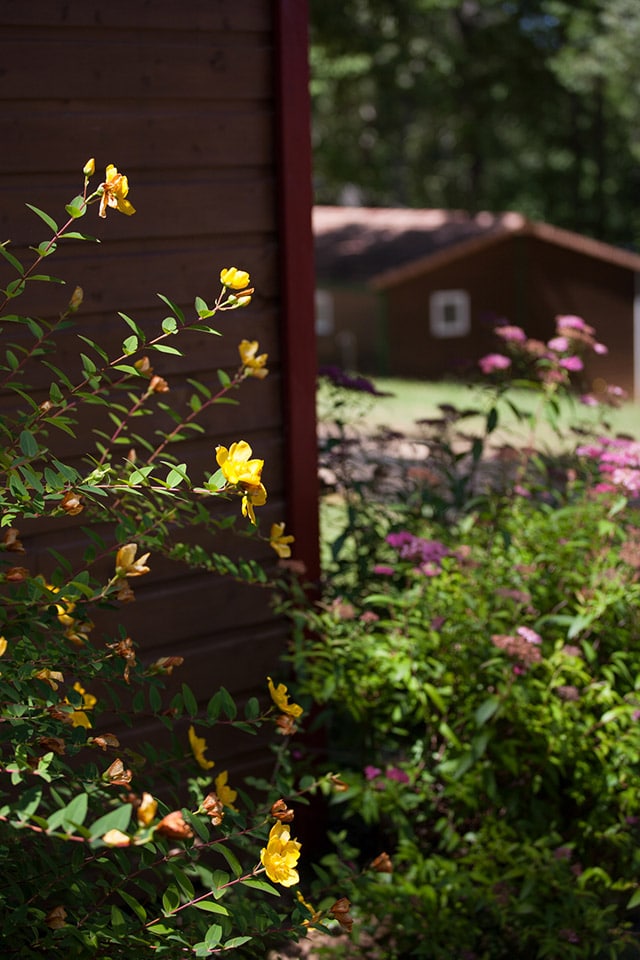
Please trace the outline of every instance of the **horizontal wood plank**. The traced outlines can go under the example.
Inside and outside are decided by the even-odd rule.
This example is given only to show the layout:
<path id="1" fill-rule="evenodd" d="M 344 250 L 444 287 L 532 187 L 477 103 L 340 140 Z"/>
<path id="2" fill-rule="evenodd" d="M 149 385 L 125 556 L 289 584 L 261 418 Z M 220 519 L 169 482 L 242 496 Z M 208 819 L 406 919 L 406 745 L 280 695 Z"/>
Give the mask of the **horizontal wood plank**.
<path id="1" fill-rule="evenodd" d="M 113 209 L 108 210 L 106 219 L 99 218 L 97 204 L 75 222 L 74 229 L 93 236 L 98 232 L 103 240 L 145 240 L 152 237 L 187 238 L 202 235 L 232 236 L 248 232 L 266 232 L 273 228 L 275 216 L 275 186 L 273 177 L 268 170 L 226 170 L 198 177 L 167 171 L 161 173 L 137 172 L 114 156 L 118 170 L 129 175 L 129 199 L 137 211 L 134 215 L 126 216 Z M 25 217 L 25 202 L 44 210 L 61 226 L 69 219 L 64 209 L 82 187 L 81 178 L 50 176 L 45 181 L 28 177 L 13 178 L 0 167 L 0 235 L 18 246 L 32 244 L 35 232 L 39 242 L 52 236 L 47 227 L 34 216 Z M 96 177 L 92 186 L 97 187 L 101 181 Z"/>
<path id="2" fill-rule="evenodd" d="M 134 98 L 141 103 L 169 97 L 184 101 L 205 100 L 218 96 L 228 102 L 259 99 L 268 100 L 273 96 L 272 51 L 266 39 L 220 31 L 212 33 L 195 31 L 148 35 L 147 31 L 128 32 L 120 28 L 115 32 L 102 30 L 90 31 L 28 27 L 3 30 L 0 87 L 0 100 L 27 101 L 42 98 L 46 89 L 47 99 L 65 101 L 73 89 L 75 97 L 81 91 L 90 90 L 93 102 Z M 24 69 L 29 60 L 38 60 L 38 70 Z"/>
<path id="3" fill-rule="evenodd" d="M 52 173 L 77 174 L 79 184 L 81 168 L 90 156 L 95 157 L 100 169 L 120 155 L 133 170 L 210 171 L 219 167 L 268 166 L 273 158 L 273 112 L 263 102 L 249 101 L 231 106 L 227 103 L 159 101 L 145 104 L 128 100 L 111 101 L 98 107 L 93 100 L 66 101 L 62 115 L 59 102 L 40 100 L 30 103 L 27 111 L 23 102 L 0 101 L 0 114 L 4 128 L 10 132 L 3 145 L 0 167 L 6 172 L 15 171 L 22 175 L 35 172 L 45 175 L 48 182 Z M 56 144 L 55 149 L 42 149 L 39 144 Z"/>
<path id="4" fill-rule="evenodd" d="M 199 31 L 214 31 L 224 33 L 231 31 L 267 31 L 271 28 L 273 16 L 272 5 L 264 0 L 245 0 L 240 4 L 232 0 L 190 0 L 188 20 L 178 15 L 175 0 L 114 0 L 107 4 L 84 0 L 73 2 L 65 0 L 4 0 L 0 12 L 0 25 L 51 26 L 88 26 L 98 30 L 119 31 L 128 29 L 165 30 L 175 33 L 195 28 Z"/>

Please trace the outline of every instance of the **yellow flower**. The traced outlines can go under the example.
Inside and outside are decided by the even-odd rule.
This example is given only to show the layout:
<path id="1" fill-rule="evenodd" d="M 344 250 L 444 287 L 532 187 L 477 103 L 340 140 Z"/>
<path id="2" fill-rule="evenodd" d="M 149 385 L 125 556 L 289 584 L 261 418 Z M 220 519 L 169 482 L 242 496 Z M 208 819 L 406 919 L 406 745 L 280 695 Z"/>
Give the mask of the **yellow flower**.
<path id="1" fill-rule="evenodd" d="M 260 859 L 270 880 L 288 887 L 299 882 L 299 876 L 296 867 L 300 854 L 301 843 L 291 839 L 289 827 L 285 823 L 277 822 L 270 830 L 267 846 L 261 850 Z"/>
<path id="2" fill-rule="evenodd" d="M 35 678 L 42 680 L 48 684 L 53 690 L 57 690 L 59 682 L 64 682 L 64 675 L 59 671 L 54 671 L 46 668 L 39 671 L 35 674 Z"/>
<path id="3" fill-rule="evenodd" d="M 289 702 L 287 687 L 281 683 L 276 688 L 271 678 L 267 676 L 269 691 L 273 701 L 280 711 L 293 717 L 297 718 L 301 716 L 303 712 L 302 707 L 297 704 Z"/>
<path id="4" fill-rule="evenodd" d="M 111 164 L 106 167 L 105 182 L 101 184 L 102 195 L 100 200 L 99 213 L 99 217 L 106 217 L 106 212 L 107 206 L 114 208 L 127 215 L 131 215 L 135 213 L 135 209 L 132 205 L 126 198 L 129 191 L 128 181 L 127 177 L 119 173 L 117 168 Z"/>
<path id="5" fill-rule="evenodd" d="M 3 656 L 7 649 L 8 644 L 7 643 L 6 639 L 4 636 L 0 636 L 0 657 Z"/>
<path id="6" fill-rule="evenodd" d="M 265 378 L 268 374 L 266 363 L 269 355 L 265 353 L 257 355 L 259 345 L 258 341 L 250 341 L 243 339 L 238 346 L 241 362 L 247 373 L 252 376 L 261 379 Z"/>
<path id="7" fill-rule="evenodd" d="M 102 841 L 108 846 L 124 847 L 130 845 L 131 841 L 129 836 L 118 829 L 113 829 L 108 831 L 102 838 Z"/>
<path id="8" fill-rule="evenodd" d="M 224 769 L 215 779 L 215 792 L 222 805 L 236 812 L 237 808 L 233 805 L 237 797 L 237 791 L 232 789 L 227 783 L 228 771 Z"/>
<path id="9" fill-rule="evenodd" d="M 246 441 L 242 440 L 232 444 L 229 449 L 220 445 L 216 447 L 216 460 L 228 484 L 232 486 L 240 487 L 243 494 L 242 503 L 242 514 L 249 517 L 252 523 L 256 523 L 254 507 L 263 505 L 267 498 L 267 492 L 261 481 L 261 476 L 264 460 L 255 458 L 251 460 L 252 448 Z"/>
<path id="10" fill-rule="evenodd" d="M 88 178 L 92 176 L 95 172 L 95 158 L 90 158 L 84 166 L 83 171 L 84 176 Z"/>
<path id="11" fill-rule="evenodd" d="M 304 899 L 300 891 L 297 891 L 296 895 L 299 902 L 308 910 L 311 915 L 311 918 L 303 921 L 303 925 L 307 926 L 318 921 L 322 918 L 322 912 L 315 910 L 311 904 Z"/>
<path id="12" fill-rule="evenodd" d="M 256 522 L 254 507 L 264 505 L 267 498 L 267 493 L 265 488 L 261 483 L 257 486 L 246 486 L 242 501 L 242 513 L 244 517 L 248 516 L 251 521 L 255 526 Z"/>
<path id="13" fill-rule="evenodd" d="M 208 759 L 204 756 L 207 746 L 205 738 L 197 736 L 193 724 L 188 729 L 188 736 L 190 745 L 193 755 L 200 767 L 204 770 L 210 769 L 215 765 L 214 761 Z"/>
<path id="14" fill-rule="evenodd" d="M 230 268 L 222 269 L 220 275 L 220 281 L 223 286 L 236 290 L 241 290 L 247 287 L 250 281 L 250 277 L 248 272 L 232 267 Z"/>
<path id="15" fill-rule="evenodd" d="M 88 730 L 92 725 L 86 712 L 94 707 L 97 702 L 97 698 L 93 695 L 86 692 L 79 682 L 75 682 L 73 686 L 74 690 L 82 696 L 82 709 L 74 709 L 70 716 L 71 722 L 74 727 L 82 726 Z"/>
<path id="16" fill-rule="evenodd" d="M 226 480 L 230 485 L 247 484 L 251 486 L 260 486 L 261 474 L 264 463 L 263 459 L 251 459 L 252 453 L 252 448 L 246 441 L 242 440 L 232 444 L 229 449 L 220 445 L 216 447 L 216 459 Z"/>
<path id="17" fill-rule="evenodd" d="M 150 568 L 144 564 L 150 555 L 148 552 L 136 560 L 137 545 L 132 543 L 121 546 L 116 555 L 116 575 L 121 578 L 140 576 L 149 572 Z"/>
<path id="18" fill-rule="evenodd" d="M 136 816 L 139 823 L 144 826 L 148 826 L 154 819 L 157 811 L 157 802 L 151 794 L 144 792 L 139 805 L 136 811 Z"/>
<path id="19" fill-rule="evenodd" d="M 291 535 L 284 536 L 285 523 L 274 523 L 271 527 L 269 539 L 270 546 L 273 548 L 280 558 L 289 558 L 291 555 L 291 549 L 289 544 L 293 542 L 295 538 Z"/>

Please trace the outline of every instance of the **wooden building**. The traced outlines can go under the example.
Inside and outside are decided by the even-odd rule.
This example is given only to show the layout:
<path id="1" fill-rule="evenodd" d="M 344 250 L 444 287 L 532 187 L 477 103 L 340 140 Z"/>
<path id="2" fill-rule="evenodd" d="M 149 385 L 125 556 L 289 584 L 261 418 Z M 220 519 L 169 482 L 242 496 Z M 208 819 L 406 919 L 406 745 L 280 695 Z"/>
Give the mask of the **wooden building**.
<path id="1" fill-rule="evenodd" d="M 162 292 L 190 313 L 196 294 L 212 303 L 219 291 L 219 270 L 233 265 L 249 271 L 257 292 L 249 309 L 223 315 L 220 338 L 193 334 L 184 359 L 155 365 L 173 386 L 172 400 L 179 404 L 186 376 L 217 383 L 216 369 L 237 369 L 239 340 L 255 338 L 269 355 L 269 378 L 248 382 L 239 395 L 240 406 L 217 407 L 204 421 L 205 435 L 183 446 L 194 477 L 215 470 L 215 446 L 245 438 L 265 461 L 263 477 L 270 499 L 260 514 L 263 529 L 282 519 L 296 538 L 295 557 L 306 564 L 311 579 L 318 573 L 318 551 L 312 236 L 306 0 L 194 0 L 178 6 L 171 0 L 110 0 L 6 0 L 0 7 L 0 116 L 4 133 L 0 162 L 0 240 L 11 239 L 16 254 L 48 236 L 45 226 L 24 207 L 28 201 L 58 218 L 82 184 L 82 167 L 93 156 L 100 174 L 109 162 L 128 175 L 135 216 L 84 217 L 79 229 L 101 236 L 101 246 L 66 240 L 51 262 L 51 272 L 66 279 L 69 287 L 34 286 L 24 310 L 50 317 L 62 309 L 76 283 L 85 290 L 82 320 L 89 334 L 118 343 L 126 334 L 118 310 L 155 329 L 167 311 L 156 295 Z M 136 590 L 137 602 L 127 609 L 128 628 L 150 658 L 177 653 L 187 658 L 181 677 L 205 700 L 223 683 L 241 698 L 264 687 L 285 643 L 286 627 L 275 618 L 263 593 L 157 562 Z M 277 557 L 264 541 L 251 553 L 272 569 Z M 64 550 L 80 549 L 78 525 L 70 519 Z M 46 569 L 46 551 L 33 549 L 28 560 Z M 54 533 L 37 538 L 41 548 L 57 544 Z M 68 341 L 62 351 L 78 350 Z"/>
<path id="2" fill-rule="evenodd" d="M 339 363 L 365 372 L 419 378 L 437 378 L 476 371 L 478 358 L 498 347 L 492 330 L 500 320 L 520 326 L 532 337 L 547 340 L 554 332 L 556 314 L 576 314 L 586 319 L 610 350 L 592 366 L 593 375 L 619 385 L 637 396 L 640 392 L 640 255 L 553 226 L 531 222 L 517 213 L 469 215 L 458 211 L 316 207 L 314 211 L 317 328 L 320 363 Z"/>

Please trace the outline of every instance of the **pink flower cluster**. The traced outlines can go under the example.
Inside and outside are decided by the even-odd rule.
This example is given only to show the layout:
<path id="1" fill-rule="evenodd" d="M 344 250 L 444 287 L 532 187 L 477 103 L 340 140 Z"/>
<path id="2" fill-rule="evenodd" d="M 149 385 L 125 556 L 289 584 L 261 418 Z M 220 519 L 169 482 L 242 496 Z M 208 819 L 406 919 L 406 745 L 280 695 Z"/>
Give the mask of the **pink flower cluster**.
<path id="1" fill-rule="evenodd" d="M 405 530 L 388 534 L 385 539 L 388 544 L 396 550 L 400 559 L 415 563 L 417 571 L 428 576 L 435 576 L 440 572 L 442 558 L 450 555 L 450 551 L 445 545 L 438 541 L 429 540 L 416 536 Z M 382 573 L 387 571 L 377 567 L 377 572 Z"/>
<path id="2" fill-rule="evenodd" d="M 401 783 L 409 783 L 410 779 L 406 772 L 396 766 L 392 766 L 387 768 L 384 774 L 387 780 L 391 780 Z M 372 765 L 368 765 L 364 767 L 365 778 L 369 781 L 377 780 L 382 775 L 383 771 L 379 768 Z M 382 787 L 385 784 L 377 784 Z"/>
<path id="3" fill-rule="evenodd" d="M 479 361 L 479 365 L 483 374 L 488 375 L 498 371 L 503 371 L 509 368 L 512 362 L 510 358 L 504 355 L 496 353 L 492 353 L 482 357 Z"/>
<path id="4" fill-rule="evenodd" d="M 528 667 L 542 659 L 541 651 L 537 648 L 542 644 L 542 639 L 538 633 L 531 628 L 525 626 L 521 626 L 515 629 L 515 635 L 507 635 L 495 634 L 490 637 L 494 646 L 502 650 L 509 656 L 518 661 L 513 671 L 518 674 L 525 672 Z"/>
<path id="5" fill-rule="evenodd" d="M 596 461 L 603 480 L 597 485 L 596 489 L 601 492 L 621 491 L 634 498 L 640 497 L 640 442 L 623 438 L 601 438 L 598 442 L 577 447 L 577 454 Z"/>
<path id="6" fill-rule="evenodd" d="M 533 366 L 536 376 L 546 383 L 569 383 L 569 374 L 580 373 L 584 368 L 584 362 L 581 355 L 590 350 L 599 355 L 608 353 L 606 346 L 596 341 L 594 337 L 595 331 L 580 317 L 573 315 L 558 315 L 556 319 L 556 334 L 546 344 L 541 341 L 528 338 L 524 330 L 517 326 L 509 325 L 500 325 L 493 331 L 503 342 L 510 356 L 500 353 L 492 353 L 480 358 L 479 363 L 482 373 L 488 375 L 509 370 L 516 359 L 520 365 Z"/>

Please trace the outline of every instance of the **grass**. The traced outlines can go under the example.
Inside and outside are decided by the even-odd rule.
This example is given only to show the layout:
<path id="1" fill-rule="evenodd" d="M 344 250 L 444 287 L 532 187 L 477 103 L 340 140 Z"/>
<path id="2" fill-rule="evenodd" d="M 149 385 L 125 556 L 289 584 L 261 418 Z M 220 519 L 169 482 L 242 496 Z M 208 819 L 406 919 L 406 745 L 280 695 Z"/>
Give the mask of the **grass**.
<path id="1" fill-rule="evenodd" d="M 452 381 L 435 382 L 386 378 L 380 378 L 375 381 L 376 388 L 390 396 L 378 397 L 357 393 L 349 394 L 349 402 L 340 410 L 336 410 L 332 392 L 321 386 L 318 399 L 319 418 L 331 420 L 339 415 L 349 422 L 355 421 L 366 430 L 375 431 L 376 427 L 385 426 L 407 434 L 421 432 L 415 421 L 437 417 L 441 414 L 438 404 L 451 404 L 460 409 L 474 408 L 482 412 L 488 409 L 491 403 L 491 394 L 482 386 Z M 561 400 L 561 421 L 565 426 L 576 425 L 593 433 L 614 435 L 622 433 L 637 437 L 640 432 L 640 404 L 629 402 L 618 409 L 585 407 L 576 400 Z M 530 440 L 530 425 L 520 421 L 503 403 L 500 409 L 500 428 L 497 439 L 515 444 Z M 520 389 L 511 389 L 508 397 L 522 412 L 525 417 L 531 417 L 540 401 L 540 395 L 536 392 Z M 541 423 L 536 432 L 537 443 L 554 446 L 555 432 L 547 424 Z M 484 417 L 480 415 L 463 420 L 464 433 L 482 434 L 484 425 Z"/>

